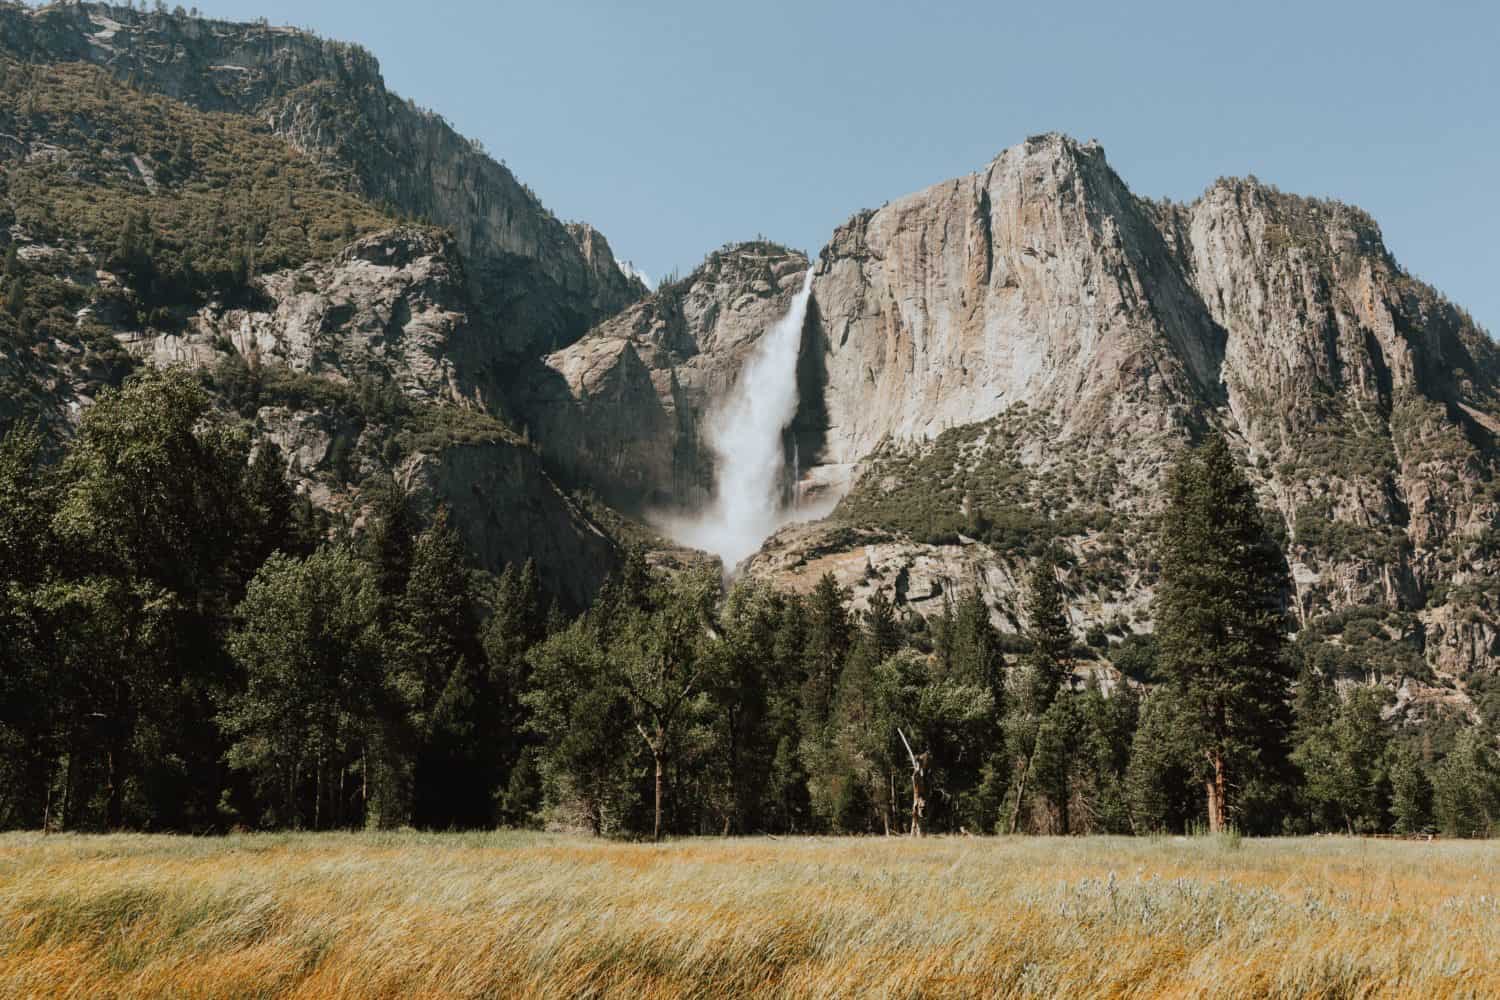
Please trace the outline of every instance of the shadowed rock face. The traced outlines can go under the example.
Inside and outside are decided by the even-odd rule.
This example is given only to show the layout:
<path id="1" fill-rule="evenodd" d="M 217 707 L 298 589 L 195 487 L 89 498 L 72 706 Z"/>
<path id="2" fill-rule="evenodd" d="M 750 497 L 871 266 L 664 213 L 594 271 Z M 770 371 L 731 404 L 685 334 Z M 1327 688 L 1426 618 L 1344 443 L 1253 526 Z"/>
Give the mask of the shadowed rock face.
<path id="1" fill-rule="evenodd" d="M 763 242 L 731 246 L 712 254 L 699 269 L 593 329 L 588 335 L 530 369 L 511 397 L 550 461 L 572 482 L 587 485 L 612 502 L 631 509 L 691 508 L 706 500 L 712 483 L 712 456 L 702 436 L 704 420 L 734 382 L 750 350 L 787 309 L 809 265 L 804 255 Z"/>
<path id="2" fill-rule="evenodd" d="M 436 414 L 478 409 L 495 395 L 483 341 L 473 323 L 462 272 L 452 240 L 425 230 L 397 229 L 362 239 L 331 260 L 257 278 L 256 305 L 228 308 L 215 304 L 203 307 L 178 334 L 131 333 L 123 337 L 132 351 L 159 364 L 186 364 L 210 370 L 227 356 L 226 345 L 251 365 L 282 367 L 345 386 L 373 377 Z M 618 559 L 616 547 L 560 489 L 534 449 L 505 436 L 478 441 L 436 439 L 394 462 L 381 445 L 392 428 L 342 415 L 337 407 L 262 405 L 252 420 L 255 439 L 274 441 L 287 457 L 289 478 L 320 506 L 357 516 L 363 505 L 361 483 L 374 474 L 389 474 L 400 480 L 427 514 L 445 504 L 478 565 L 494 571 L 532 558 L 547 588 L 575 607 L 584 607 Z"/>

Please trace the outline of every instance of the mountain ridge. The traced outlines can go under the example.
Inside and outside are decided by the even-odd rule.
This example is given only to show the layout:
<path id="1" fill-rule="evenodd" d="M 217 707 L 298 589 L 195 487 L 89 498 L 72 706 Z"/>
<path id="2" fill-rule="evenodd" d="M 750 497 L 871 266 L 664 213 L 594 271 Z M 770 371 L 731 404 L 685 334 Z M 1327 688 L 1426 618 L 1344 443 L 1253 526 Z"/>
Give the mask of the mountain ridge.
<path id="1" fill-rule="evenodd" d="M 1029 479 L 1012 500 L 1044 526 L 1075 507 L 1076 490 L 1047 481 L 1076 467 L 1109 466 L 1115 483 L 1083 498 L 1133 522 L 1123 533 L 1132 562 L 1149 565 L 1146 524 L 1162 469 L 1177 449 L 1212 423 L 1229 433 L 1285 541 L 1297 582 L 1296 609 L 1304 625 L 1344 608 L 1368 604 L 1419 617 L 1423 655 L 1451 682 L 1472 671 L 1493 671 L 1496 653 L 1489 539 L 1496 517 L 1495 385 L 1500 353 L 1470 317 L 1398 267 L 1367 213 L 1333 202 L 1286 196 L 1254 180 L 1219 180 L 1187 206 L 1138 200 L 1108 166 L 1100 146 L 1049 133 L 1006 150 L 978 172 L 929 187 L 852 218 L 822 252 L 814 285 L 827 368 L 828 463 L 867 463 L 851 500 L 893 487 L 889 467 L 872 483 L 870 456 L 906 446 L 928 454 L 947 429 L 1001 422 L 1019 406 L 1050 428 L 1004 453 Z M 962 558 L 938 573 L 949 592 L 977 582 L 1015 628 L 1014 573 L 992 580 Z M 799 551 L 829 553 L 814 531 L 789 529 L 790 542 L 771 542 L 760 562 L 773 578 L 786 579 Z M 955 535 L 972 513 L 964 489 L 945 497 L 927 491 L 940 534 Z M 1108 627 L 1127 594 L 1087 588 L 1073 596 L 1096 609 L 1078 617 L 1080 627 Z M 837 515 L 876 530 L 912 527 L 881 520 L 869 503 L 846 503 Z M 1084 529 L 1069 539 L 1079 564 L 1111 531 Z M 850 549 L 848 583 L 862 590 L 862 560 Z M 1125 612 L 1145 607 L 1138 584 Z M 899 559 L 878 585 L 894 587 Z"/>
<path id="2" fill-rule="evenodd" d="M 513 351 L 560 346 L 645 292 L 644 284 L 620 271 L 602 234 L 587 226 L 588 248 L 509 170 L 435 114 L 387 91 L 376 57 L 358 45 L 325 40 L 300 29 L 140 11 L 103 3 L 68 3 L 35 8 L 0 6 L 0 46 L 37 60 L 89 62 L 116 77 L 206 111 L 258 116 L 294 147 L 345 172 L 351 185 L 372 201 L 451 228 L 468 262 L 476 299 L 496 320 Z"/>
<path id="3" fill-rule="evenodd" d="M 135 205 L 79 234 L 22 199 L 12 207 L 8 240 L 26 284 L 13 347 L 2 358 L 9 418 L 41 407 L 61 427 L 140 359 L 191 365 L 233 384 L 260 379 L 240 400 L 255 432 L 279 443 L 304 491 L 357 517 L 361 479 L 419 469 L 448 469 L 443 493 L 487 563 L 525 557 L 538 533 L 557 531 L 578 543 L 552 552 L 551 583 L 582 602 L 613 563 L 615 546 L 566 494 L 581 487 L 634 514 L 701 505 L 714 479 L 700 429 L 809 266 L 816 272 L 797 374 L 802 401 L 785 439 L 803 458 L 806 494 L 846 498 L 831 520 L 774 536 L 749 569 L 790 586 L 831 559 L 864 601 L 877 585 L 924 614 L 964 587 L 979 585 L 1000 625 L 1015 628 L 1017 571 L 1036 539 L 1057 535 L 1068 550 L 1074 626 L 1111 635 L 1101 654 L 1149 633 L 1150 571 L 1108 572 L 1111 560 L 1149 568 L 1155 486 L 1177 450 L 1213 425 L 1228 434 L 1292 563 L 1297 618 L 1306 631 L 1354 607 L 1385 609 L 1384 642 L 1416 647 L 1435 690 L 1500 664 L 1500 589 L 1491 583 L 1500 525 L 1500 352 L 1469 315 L 1399 267 L 1369 214 L 1336 201 L 1289 196 L 1252 178 L 1216 180 L 1190 203 L 1137 198 L 1097 145 L 1049 132 L 1007 148 L 981 168 L 852 216 L 813 259 L 763 241 L 732 245 L 652 293 L 621 269 L 602 233 L 552 217 L 521 182 L 441 121 L 388 93 L 370 54 L 297 31 L 84 4 L 0 8 L 0 47 L 21 56 L 4 146 L 14 191 L 76 189 L 53 216 L 101 197 Z M 249 221 L 230 219 L 209 249 L 174 245 L 164 223 L 172 199 L 216 183 L 240 184 Z M 330 398 L 389 388 L 430 422 L 440 413 L 451 435 L 405 434 L 379 411 L 286 391 L 281 369 L 339 386 Z M 97 127 L 115 103 L 158 121 L 168 100 L 185 149 L 136 146 Z M 209 172 L 211 144 L 233 139 L 277 182 Z M 104 240 L 142 205 L 163 215 L 131 224 L 154 256 L 154 271 Z M 525 526 L 501 524 L 478 496 L 536 515 Z M 485 494 L 483 461 L 518 471 Z M 96 97 L 47 117 L 68 87 Z M 499 449 L 487 458 L 445 461 L 446 448 Z M 314 204 L 343 227 L 321 235 L 308 219 Z"/>
<path id="4" fill-rule="evenodd" d="M 6 306 L 0 325 L 0 418 L 40 421 L 55 441 L 67 436 L 95 397 L 143 362 L 187 365 L 216 390 L 227 419 L 242 421 L 253 441 L 277 444 L 298 491 L 335 517 L 360 524 L 370 481 L 395 477 L 426 511 L 447 505 L 479 565 L 492 571 L 534 557 L 545 585 L 571 606 L 583 606 L 618 559 L 618 547 L 550 477 L 532 446 L 504 422 L 503 376 L 519 359 L 565 341 L 645 290 L 618 270 L 604 235 L 586 225 L 563 226 L 512 175 L 442 123 L 389 95 L 369 54 L 295 31 L 87 4 L 33 8 L 0 5 L 0 77 L 8 98 L 0 117 L 5 178 Z M 285 125 L 287 108 L 306 110 L 307 87 L 321 90 L 319 113 L 344 115 L 387 147 L 387 158 L 350 163 L 359 146 Z M 462 176 L 464 184 L 444 185 L 441 171 L 412 184 L 422 156 L 387 178 L 380 172 L 419 144 Z M 467 198 L 490 198 L 489 210 L 514 222 L 503 230 L 461 212 Z M 415 219 L 445 213 L 460 226 Z M 407 204 L 379 198 L 386 187 Z"/>

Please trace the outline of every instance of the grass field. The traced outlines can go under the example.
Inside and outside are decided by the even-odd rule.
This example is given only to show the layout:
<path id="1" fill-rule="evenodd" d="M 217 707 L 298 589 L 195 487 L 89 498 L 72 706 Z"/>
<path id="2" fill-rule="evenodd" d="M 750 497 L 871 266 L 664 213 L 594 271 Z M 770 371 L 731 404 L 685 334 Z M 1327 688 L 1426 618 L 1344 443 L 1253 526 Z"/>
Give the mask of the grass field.
<path id="1" fill-rule="evenodd" d="M 208 839 L 138 836 L 0 836 L 0 997 L 181 997 L 596 996 L 600 997 L 1255 996 L 1500 996 L 1500 845 L 1316 839 L 1280 841 L 1193 839 L 802 839 L 696 840 L 651 847 L 520 832 L 473 835 L 263 835 Z"/>

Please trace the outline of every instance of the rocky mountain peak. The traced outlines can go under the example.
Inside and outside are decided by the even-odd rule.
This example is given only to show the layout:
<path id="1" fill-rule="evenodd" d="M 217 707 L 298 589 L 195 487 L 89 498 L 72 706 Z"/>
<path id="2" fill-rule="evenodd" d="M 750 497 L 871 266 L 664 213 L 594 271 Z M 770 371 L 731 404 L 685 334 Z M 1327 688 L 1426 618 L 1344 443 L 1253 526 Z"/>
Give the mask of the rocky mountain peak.
<path id="1" fill-rule="evenodd" d="M 1430 668 L 1428 702 L 1472 672 L 1500 662 L 1492 619 L 1500 602 L 1488 579 L 1497 506 L 1500 359 L 1492 341 L 1460 310 L 1399 267 L 1369 214 L 1341 202 L 1292 196 L 1254 178 L 1220 179 L 1190 204 L 1154 203 L 1133 196 L 1096 144 L 1047 133 L 1005 150 L 981 170 L 859 213 L 838 230 L 820 257 L 814 291 L 823 467 L 853 470 L 854 491 L 827 525 L 789 529 L 769 542 L 755 570 L 790 587 L 810 583 L 820 566 L 860 592 L 882 586 L 926 609 L 957 589 L 979 586 L 1002 627 L 1015 627 L 1014 583 L 1036 538 L 1062 537 L 1073 552 L 1076 624 L 1149 631 L 1150 574 L 1120 576 L 1110 565 L 1149 566 L 1151 525 L 1162 472 L 1179 448 L 1211 424 L 1225 431 L 1244 461 L 1293 566 L 1299 615 L 1309 628 L 1334 629 L 1344 608 L 1386 608 L 1391 617 L 1381 642 L 1414 643 Z"/>
<path id="2" fill-rule="evenodd" d="M 645 287 L 618 268 L 609 252 L 589 257 L 567 229 L 512 172 L 440 117 L 386 90 L 377 60 L 364 48 L 265 23 L 240 23 L 91 3 L 0 8 L 0 47 L 40 62 L 91 62 L 134 87 L 163 94 L 202 110 L 254 116 L 303 153 L 342 171 L 349 187 L 373 202 L 450 229 L 465 260 L 470 290 L 509 351 L 532 355 L 573 341 L 595 323 L 641 297 Z"/>

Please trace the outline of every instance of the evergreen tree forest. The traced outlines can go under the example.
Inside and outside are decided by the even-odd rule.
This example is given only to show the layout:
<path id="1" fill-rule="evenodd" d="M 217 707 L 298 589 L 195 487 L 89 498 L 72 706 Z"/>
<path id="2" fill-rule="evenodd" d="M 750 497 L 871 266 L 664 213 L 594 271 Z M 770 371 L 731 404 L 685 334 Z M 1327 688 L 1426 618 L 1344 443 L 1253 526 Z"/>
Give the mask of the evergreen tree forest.
<path id="1" fill-rule="evenodd" d="M 1235 829 L 1251 834 L 1329 832 L 1487 836 L 1500 824 L 1500 773 L 1494 717 L 1443 730 L 1398 722 L 1388 688 L 1338 682 L 1294 638 L 1287 567 L 1225 442 L 1213 434 L 1182 456 L 1162 487 L 1154 634 L 1131 642 L 1129 673 L 1101 672 L 1069 620 L 1066 558 L 1045 546 L 1024 566 L 1020 634 L 1001 634 L 977 590 L 949 594 L 941 614 L 924 620 L 879 591 L 858 607 L 830 575 L 803 595 L 744 580 L 725 586 L 716 569 L 662 573 L 631 550 L 588 608 L 570 615 L 544 592 L 532 565 L 510 567 L 497 577 L 474 571 L 444 511 L 425 519 L 394 481 L 366 483 L 370 507 L 356 532 L 293 493 L 274 445 L 252 446 L 190 372 L 146 370 L 99 397 L 60 456 L 26 423 L 13 425 L 0 443 L 0 828 L 165 830 L 558 827 L 626 837 L 779 833 L 907 833 L 913 818 L 913 768 L 922 761 L 923 830 L 940 833 L 1135 834 Z"/>

